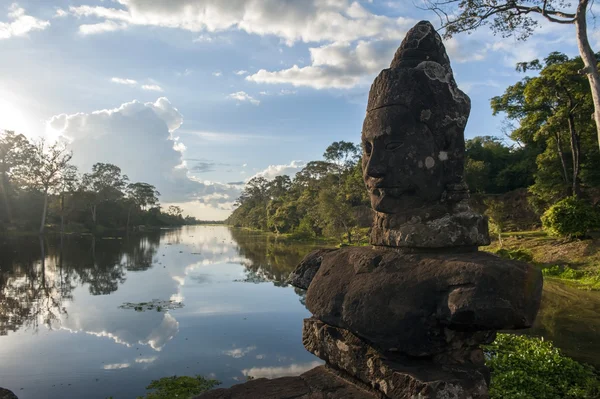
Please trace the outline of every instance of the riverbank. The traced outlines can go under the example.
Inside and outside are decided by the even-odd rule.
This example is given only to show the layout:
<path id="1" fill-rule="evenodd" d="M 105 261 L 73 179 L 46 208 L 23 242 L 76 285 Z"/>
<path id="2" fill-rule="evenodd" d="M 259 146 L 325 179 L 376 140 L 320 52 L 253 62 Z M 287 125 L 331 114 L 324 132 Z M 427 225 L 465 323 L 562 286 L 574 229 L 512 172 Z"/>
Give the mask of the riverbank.
<path id="1" fill-rule="evenodd" d="M 549 236 L 541 231 L 532 231 L 504 233 L 502 239 L 502 246 L 497 239 L 489 246 L 480 248 L 481 250 L 488 251 L 507 258 L 520 260 L 534 264 L 541 268 L 545 278 L 558 280 L 575 286 L 580 289 L 593 290 L 600 290 L 600 238 L 596 237 L 583 240 L 568 240 Z"/>
<path id="2" fill-rule="evenodd" d="M 81 236 L 85 235 L 108 236 L 125 236 L 128 232 L 126 228 L 107 228 L 99 225 L 95 230 L 82 228 L 67 229 L 62 233 L 65 235 Z M 169 229 L 175 229 L 187 226 L 223 226 L 223 223 L 212 222 L 208 223 L 202 223 L 190 225 L 175 225 L 153 226 L 136 226 L 128 230 L 130 234 L 154 232 Z M 24 237 L 41 235 L 38 230 L 16 229 L 8 229 L 6 230 L 0 230 L 0 237 Z M 43 235 L 60 235 L 61 233 L 59 226 L 48 226 Z"/>

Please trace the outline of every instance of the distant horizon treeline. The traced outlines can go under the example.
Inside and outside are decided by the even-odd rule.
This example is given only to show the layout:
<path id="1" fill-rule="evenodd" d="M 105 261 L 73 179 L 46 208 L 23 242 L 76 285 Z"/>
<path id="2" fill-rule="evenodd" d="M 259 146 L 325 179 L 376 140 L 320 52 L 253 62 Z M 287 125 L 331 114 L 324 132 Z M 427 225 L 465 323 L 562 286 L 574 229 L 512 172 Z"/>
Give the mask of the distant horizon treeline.
<path id="1" fill-rule="evenodd" d="M 140 226 L 157 227 L 177 226 L 202 223 L 194 217 L 184 216 L 181 207 L 172 205 L 163 211 L 159 202 L 160 193 L 153 185 L 143 182 L 131 182 L 118 166 L 108 163 L 95 163 L 89 172 L 81 174 L 71 162 L 72 153 L 60 142 L 49 144 L 43 139 L 31 141 L 21 134 L 5 130 L 0 132 L 0 232 L 12 230 L 45 232 L 49 226 L 55 231 L 66 232 L 82 232 L 89 231 L 97 233 L 119 230 L 132 231 Z"/>

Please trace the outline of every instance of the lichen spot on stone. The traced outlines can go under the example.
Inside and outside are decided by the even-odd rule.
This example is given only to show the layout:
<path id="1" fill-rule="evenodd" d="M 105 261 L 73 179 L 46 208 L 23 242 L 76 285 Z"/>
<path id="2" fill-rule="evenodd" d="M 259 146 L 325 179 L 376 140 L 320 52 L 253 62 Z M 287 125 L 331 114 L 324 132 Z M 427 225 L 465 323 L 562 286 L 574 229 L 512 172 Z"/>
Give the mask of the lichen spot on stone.
<path id="1" fill-rule="evenodd" d="M 349 349 L 347 344 L 340 340 L 338 340 L 337 342 L 336 340 L 336 345 L 339 350 L 345 352 L 347 352 Z"/>
<path id="2" fill-rule="evenodd" d="M 390 134 L 392 130 L 390 126 L 389 125 L 386 129 L 386 133 L 389 134 Z"/>
<path id="3" fill-rule="evenodd" d="M 427 109 L 428 110 L 422 110 L 421 113 L 420 118 L 422 122 L 428 121 L 431 116 L 431 110 Z"/>
<path id="4" fill-rule="evenodd" d="M 431 169 L 435 164 L 435 159 L 434 161 L 433 157 L 427 157 L 425 160 L 425 166 L 429 169 Z"/>
<path id="5" fill-rule="evenodd" d="M 439 160 L 442 161 L 446 161 L 448 158 L 448 153 L 445 151 L 440 151 L 438 155 Z"/>

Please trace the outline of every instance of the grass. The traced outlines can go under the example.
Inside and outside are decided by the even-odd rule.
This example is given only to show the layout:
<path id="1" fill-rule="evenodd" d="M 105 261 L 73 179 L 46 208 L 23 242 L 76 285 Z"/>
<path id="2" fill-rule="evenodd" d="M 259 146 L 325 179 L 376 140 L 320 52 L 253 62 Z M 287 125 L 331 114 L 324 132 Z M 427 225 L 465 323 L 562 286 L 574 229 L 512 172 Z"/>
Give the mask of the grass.
<path id="1" fill-rule="evenodd" d="M 542 230 L 532 231 L 503 233 L 503 243 L 502 248 L 497 240 L 490 245 L 481 249 L 503 257 L 533 263 L 542 269 L 543 274 L 547 278 L 560 280 L 572 284 L 578 288 L 590 290 L 600 290 L 600 238 L 594 238 L 583 240 L 569 240 L 551 237 L 547 235 Z"/>

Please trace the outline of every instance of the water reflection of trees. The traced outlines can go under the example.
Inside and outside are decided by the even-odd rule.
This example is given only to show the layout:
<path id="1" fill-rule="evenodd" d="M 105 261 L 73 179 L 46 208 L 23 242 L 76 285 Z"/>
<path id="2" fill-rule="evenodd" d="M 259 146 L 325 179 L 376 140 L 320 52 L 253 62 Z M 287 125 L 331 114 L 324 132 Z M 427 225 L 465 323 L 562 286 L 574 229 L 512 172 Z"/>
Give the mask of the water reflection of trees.
<path id="1" fill-rule="evenodd" d="M 231 236 L 237 243 L 239 254 L 247 260 L 243 263 L 246 268 L 244 282 L 258 283 L 263 282 L 272 282 L 275 286 L 279 286 L 283 287 L 287 286 L 286 281 L 290 273 L 298 265 L 305 255 L 315 248 L 315 246 L 295 243 L 285 240 L 279 239 L 273 235 L 235 228 L 230 228 Z M 295 292 L 299 297 L 300 302 L 305 306 L 306 295 L 306 291 L 294 287 Z"/>
<path id="2" fill-rule="evenodd" d="M 152 266 L 160 240 L 160 233 L 156 232 L 141 236 L 127 237 L 120 239 L 105 239 L 88 236 L 73 236 L 40 238 L 36 237 L 20 237 L 0 238 L 0 336 L 24 328 L 38 328 L 41 324 L 51 328 L 60 322 L 61 317 L 68 314 L 64 303 L 73 299 L 73 290 L 80 285 L 87 285 L 91 295 L 105 295 L 116 291 L 125 281 L 127 272 L 147 271 Z"/>
<path id="3" fill-rule="evenodd" d="M 268 281 L 273 283 L 278 286 L 286 286 L 285 282 L 289 275 L 301 260 L 313 247 L 306 245 L 291 244 L 289 241 L 279 239 L 275 236 L 242 229 L 231 228 L 230 232 L 238 247 L 239 254 L 247 260 L 243 263 L 246 268 L 246 277 L 244 281 L 257 283 Z"/>

